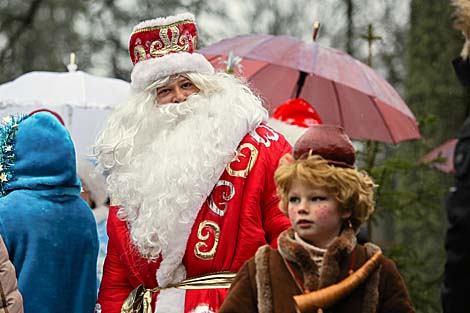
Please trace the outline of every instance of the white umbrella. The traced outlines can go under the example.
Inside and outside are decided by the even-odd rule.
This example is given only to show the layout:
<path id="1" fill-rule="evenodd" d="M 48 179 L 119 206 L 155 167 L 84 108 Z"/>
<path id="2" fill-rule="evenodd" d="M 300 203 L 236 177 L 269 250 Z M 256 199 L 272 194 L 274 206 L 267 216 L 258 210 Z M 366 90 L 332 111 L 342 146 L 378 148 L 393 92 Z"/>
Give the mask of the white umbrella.
<path id="1" fill-rule="evenodd" d="M 70 132 L 75 144 L 77 155 L 91 154 L 91 147 L 106 118 L 116 105 L 126 100 L 130 90 L 130 84 L 124 80 L 95 76 L 81 71 L 57 72 L 36 71 L 27 73 L 9 82 L 0 85 L 0 114 L 3 116 L 16 113 L 28 113 L 39 108 L 47 108 L 58 112 L 63 118 Z"/>
<path id="2" fill-rule="evenodd" d="M 126 96 L 129 90 L 129 83 L 122 80 L 111 78 L 94 76 L 81 71 L 60 73 L 36 71 L 27 73 L 10 82 L 0 85 L 0 103 L 40 106 L 57 106 L 67 104 L 74 107 L 89 108 L 112 108 Z"/>

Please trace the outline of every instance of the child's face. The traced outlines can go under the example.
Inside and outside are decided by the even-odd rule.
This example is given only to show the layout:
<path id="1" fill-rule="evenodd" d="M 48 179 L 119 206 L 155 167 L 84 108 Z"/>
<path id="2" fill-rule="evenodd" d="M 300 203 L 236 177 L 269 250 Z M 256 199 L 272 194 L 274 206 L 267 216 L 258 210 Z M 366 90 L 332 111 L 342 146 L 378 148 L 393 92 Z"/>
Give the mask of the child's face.
<path id="1" fill-rule="evenodd" d="M 323 188 L 313 188 L 307 185 L 301 183 L 297 180 L 294 180 L 288 194 L 288 215 L 293 228 L 302 239 L 320 248 L 326 248 L 339 234 L 344 219 L 348 218 L 352 214 L 349 212 L 340 213 L 340 205 L 338 201 Z"/>

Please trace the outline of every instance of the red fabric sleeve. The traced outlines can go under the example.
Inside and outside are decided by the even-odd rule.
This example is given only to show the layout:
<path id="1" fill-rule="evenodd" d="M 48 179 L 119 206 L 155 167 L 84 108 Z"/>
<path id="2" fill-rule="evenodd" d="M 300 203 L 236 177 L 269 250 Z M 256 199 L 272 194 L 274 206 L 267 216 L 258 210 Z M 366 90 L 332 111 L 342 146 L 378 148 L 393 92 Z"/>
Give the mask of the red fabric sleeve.
<path id="1" fill-rule="evenodd" d="M 280 136 L 278 150 L 274 153 L 269 153 L 270 162 L 268 162 L 269 166 L 266 170 L 266 179 L 265 186 L 263 193 L 261 207 L 262 205 L 262 214 L 263 228 L 266 233 L 267 241 L 275 250 L 277 247 L 277 239 L 280 233 L 291 226 L 289 219 L 279 210 L 279 199 L 277 195 L 276 188 L 274 181 L 274 174 L 279 164 L 279 160 L 287 153 L 291 153 L 292 149 L 291 145 L 287 142 L 283 136 Z"/>
<path id="2" fill-rule="evenodd" d="M 104 264 L 103 275 L 98 298 L 98 302 L 102 308 L 102 312 L 109 313 L 120 313 L 123 302 L 134 288 L 132 286 L 128 278 L 130 276 L 127 268 L 121 258 L 123 256 L 121 244 L 119 239 L 123 236 L 123 232 L 127 232 L 127 228 L 122 229 L 125 224 L 118 220 L 116 215 L 118 208 L 116 207 L 110 207 L 109 216 L 107 224 L 107 230 L 109 238 L 106 258 Z"/>

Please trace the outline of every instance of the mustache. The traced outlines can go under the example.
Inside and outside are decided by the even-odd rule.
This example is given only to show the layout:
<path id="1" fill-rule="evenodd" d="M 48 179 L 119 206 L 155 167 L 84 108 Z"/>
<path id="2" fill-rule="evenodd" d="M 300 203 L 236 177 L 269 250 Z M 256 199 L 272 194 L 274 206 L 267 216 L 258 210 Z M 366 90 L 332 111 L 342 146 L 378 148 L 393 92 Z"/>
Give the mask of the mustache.
<path id="1" fill-rule="evenodd" d="M 177 103 L 173 103 L 154 105 L 152 110 L 148 112 L 141 122 L 139 132 L 134 141 L 136 147 L 141 147 L 149 145 L 154 141 L 157 134 L 160 134 L 160 140 L 166 141 L 167 138 L 182 122 L 191 120 L 191 118 L 206 110 L 210 105 L 207 100 L 207 97 L 194 94 L 188 97 L 185 102 Z"/>
<path id="2" fill-rule="evenodd" d="M 204 98 L 197 94 L 195 94 L 188 97 L 184 102 L 178 103 L 170 103 L 157 106 L 157 110 L 161 113 L 165 115 L 169 120 L 177 119 L 188 115 L 192 113 L 196 107 L 201 106 Z"/>

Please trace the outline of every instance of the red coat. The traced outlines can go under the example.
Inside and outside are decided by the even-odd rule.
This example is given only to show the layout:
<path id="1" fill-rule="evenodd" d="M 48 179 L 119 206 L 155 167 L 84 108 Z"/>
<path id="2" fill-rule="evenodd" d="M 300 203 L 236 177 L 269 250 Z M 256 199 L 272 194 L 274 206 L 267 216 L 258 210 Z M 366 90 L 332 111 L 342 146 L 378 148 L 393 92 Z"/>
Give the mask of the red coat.
<path id="1" fill-rule="evenodd" d="M 211 194 L 203 204 L 193 225 L 187 244 L 183 261 L 188 277 L 192 277 L 222 271 L 237 272 L 243 263 L 255 254 L 258 248 L 266 243 L 276 245 L 277 237 L 282 231 L 290 227 L 290 222 L 279 210 L 273 175 L 281 157 L 291 151 L 291 147 L 284 137 L 263 124 L 243 139 L 239 145 L 238 158 L 229 163 Z M 116 217 L 118 207 L 111 207 L 107 226 L 109 238 L 108 249 L 98 301 L 101 305 L 104 313 L 120 312 L 123 302 L 132 290 L 142 284 L 149 289 L 157 286 L 156 272 L 162 259 L 149 263 L 147 259 L 141 257 L 130 242 L 127 224 Z M 199 305 L 207 305 L 214 313 L 218 310 L 226 295 L 227 289 L 186 290 L 184 312 L 190 312 Z M 155 306 L 156 293 L 153 297 Z"/>

